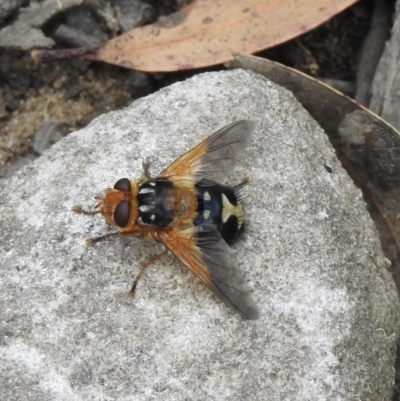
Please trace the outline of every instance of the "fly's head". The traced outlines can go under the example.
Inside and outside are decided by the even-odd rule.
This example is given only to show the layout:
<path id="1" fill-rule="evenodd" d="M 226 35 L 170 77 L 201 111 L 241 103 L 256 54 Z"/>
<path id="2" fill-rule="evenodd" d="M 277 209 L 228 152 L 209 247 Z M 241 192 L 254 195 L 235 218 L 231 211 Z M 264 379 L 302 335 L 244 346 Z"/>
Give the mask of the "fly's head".
<path id="1" fill-rule="evenodd" d="M 122 178 L 116 182 L 113 188 L 106 191 L 105 196 L 96 196 L 95 198 L 98 202 L 94 209 L 99 210 L 102 216 L 104 216 L 111 225 L 120 227 L 123 231 L 128 230 L 134 225 L 136 225 L 136 221 L 138 216 L 138 204 L 137 199 L 138 187 L 137 183 L 126 178 Z"/>

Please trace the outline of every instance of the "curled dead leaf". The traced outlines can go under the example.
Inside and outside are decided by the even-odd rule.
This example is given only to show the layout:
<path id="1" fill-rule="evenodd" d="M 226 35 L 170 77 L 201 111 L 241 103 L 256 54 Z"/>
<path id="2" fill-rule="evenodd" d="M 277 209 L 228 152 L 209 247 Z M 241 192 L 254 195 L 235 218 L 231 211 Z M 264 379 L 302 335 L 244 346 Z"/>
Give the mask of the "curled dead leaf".
<path id="1" fill-rule="evenodd" d="M 232 59 L 232 52 L 252 54 L 282 43 L 307 32 L 326 21 L 356 2 L 356 0 L 313 0 L 300 2 L 296 0 L 196 0 L 175 14 L 162 18 L 154 24 L 136 28 L 93 49 L 86 52 L 79 49 L 71 49 L 71 51 L 35 51 L 32 56 L 37 60 L 77 56 L 81 58 L 105 62 L 128 68 L 150 72 L 164 72 L 205 67 L 222 63 Z"/>

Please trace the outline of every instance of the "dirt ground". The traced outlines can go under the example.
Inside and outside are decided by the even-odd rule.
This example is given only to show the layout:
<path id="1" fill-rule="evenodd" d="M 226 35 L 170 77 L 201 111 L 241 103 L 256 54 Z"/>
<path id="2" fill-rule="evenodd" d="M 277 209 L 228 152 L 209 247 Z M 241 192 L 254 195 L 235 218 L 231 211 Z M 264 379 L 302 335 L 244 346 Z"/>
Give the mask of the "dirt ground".
<path id="1" fill-rule="evenodd" d="M 101 114 L 126 106 L 139 97 L 146 95 L 172 83 L 203 71 L 192 71 L 167 74 L 147 74 L 99 63 L 92 63 L 75 60 L 56 61 L 35 65 L 28 52 L 0 48 L 0 178 L 9 176 L 22 165 L 37 156 L 60 137 L 87 125 L 92 119 Z M 301 70 L 316 77 L 321 77 L 344 81 L 351 87 L 354 83 L 361 43 L 368 31 L 372 8 L 370 2 L 367 0 L 344 12 L 314 31 L 296 40 L 265 52 L 266 56 L 272 59 Z M 47 123 L 53 123 L 51 134 L 43 134 L 42 128 Z M 38 147 L 36 143 L 45 141 Z"/>

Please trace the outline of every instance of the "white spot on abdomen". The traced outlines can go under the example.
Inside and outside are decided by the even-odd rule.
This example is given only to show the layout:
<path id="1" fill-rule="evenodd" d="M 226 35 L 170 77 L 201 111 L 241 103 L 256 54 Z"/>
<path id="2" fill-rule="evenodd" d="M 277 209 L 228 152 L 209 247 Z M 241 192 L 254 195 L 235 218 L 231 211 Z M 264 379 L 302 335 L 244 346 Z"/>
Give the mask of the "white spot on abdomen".
<path id="1" fill-rule="evenodd" d="M 155 191 L 155 190 L 151 188 L 149 188 L 145 187 L 147 188 L 142 188 L 139 192 L 139 194 L 144 194 L 153 193 L 154 195 Z"/>

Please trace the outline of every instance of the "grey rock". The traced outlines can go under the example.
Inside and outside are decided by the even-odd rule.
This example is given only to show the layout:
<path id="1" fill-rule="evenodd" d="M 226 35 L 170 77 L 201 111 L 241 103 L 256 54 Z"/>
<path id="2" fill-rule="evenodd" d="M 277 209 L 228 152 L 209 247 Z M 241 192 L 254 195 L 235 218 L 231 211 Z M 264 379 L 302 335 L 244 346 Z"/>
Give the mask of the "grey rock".
<path id="1" fill-rule="evenodd" d="M 92 48 L 107 40 L 107 35 L 103 32 L 92 11 L 87 7 L 81 7 L 66 11 L 66 24 L 62 24 L 55 30 L 55 37 L 61 42 L 74 47 L 83 47 Z"/>
<path id="2" fill-rule="evenodd" d="M 49 122 L 43 125 L 36 133 L 33 139 L 32 146 L 33 149 L 36 154 L 40 155 L 46 150 L 63 137 L 58 124 Z"/>
<path id="3" fill-rule="evenodd" d="M 400 74 L 398 73 L 400 65 L 400 2 L 396 2 L 396 9 L 393 26 L 390 39 L 386 43 L 382 57 L 379 62 L 372 85 L 372 95 L 369 107 L 372 111 L 379 115 L 386 121 L 392 125 L 398 130 L 400 130 L 400 113 L 399 115 L 400 99 L 398 95 L 400 88 Z"/>
<path id="4" fill-rule="evenodd" d="M 129 71 L 129 81 L 130 89 L 134 97 L 137 98 L 142 97 L 154 92 L 154 86 L 151 79 L 149 74 L 139 71 Z"/>
<path id="5" fill-rule="evenodd" d="M 103 42 L 96 37 L 88 35 L 81 31 L 77 29 L 68 26 L 63 24 L 56 29 L 55 34 L 57 41 L 75 47 L 80 47 L 93 48 Z"/>
<path id="6" fill-rule="evenodd" d="M 0 185 L 4 185 L 3 184 L 6 178 L 10 177 L 14 174 L 21 168 L 29 163 L 36 158 L 35 156 L 31 154 L 27 154 L 26 156 L 16 157 L 18 158 L 13 159 L 11 163 L 8 163 L 0 166 Z"/>
<path id="7" fill-rule="evenodd" d="M 19 7 L 27 0 L 0 0 L 0 22 L 1 22 L 7 17 L 17 10 L 19 9 Z"/>
<path id="8" fill-rule="evenodd" d="M 0 47 L 11 47 L 26 50 L 38 47 L 48 48 L 54 46 L 54 41 L 50 38 L 44 35 L 40 28 L 53 17 L 59 13 L 73 6 L 79 5 L 84 0 L 45 0 L 41 3 L 31 2 L 28 7 L 22 8 L 16 21 L 12 24 L 3 28 L 0 32 Z"/>
<path id="9" fill-rule="evenodd" d="M 114 0 L 113 4 L 117 14 L 118 20 L 123 32 L 127 31 L 151 21 L 155 16 L 155 12 L 153 8 L 150 4 L 140 0 Z"/>
<path id="10" fill-rule="evenodd" d="M 134 102 L 130 107 L 98 117 L 90 126 L 59 141 L 41 157 L 9 178 L 0 190 L 0 284 L 1 344 L 0 385 L 5 400 L 85 400 L 89 399 L 148 400 L 390 400 L 394 378 L 394 356 L 399 317 L 399 304 L 394 284 L 375 229 L 359 191 L 342 168 L 325 134 L 291 94 L 252 72 L 234 71 L 202 74 Z M 93 196 L 123 177 L 141 177 L 143 160 L 149 160 L 153 176 L 217 128 L 239 119 L 255 120 L 257 128 L 246 154 L 226 181 L 234 185 L 247 175 L 253 181 L 245 198 L 248 224 L 245 237 L 234 247 L 234 259 L 251 286 L 262 316 L 256 321 L 245 321 L 216 299 L 193 274 L 170 255 L 151 266 L 140 280 L 134 300 L 125 295 L 140 265 L 162 250 L 162 246 L 139 238 L 112 238 L 89 249 L 83 240 L 111 230 L 99 216 L 74 215 L 70 210 L 76 203 L 88 208 L 94 205 Z"/>
<path id="11" fill-rule="evenodd" d="M 370 25 L 369 31 L 363 43 L 357 72 L 357 88 L 355 96 L 356 101 L 368 107 L 371 97 L 371 87 L 378 64 L 384 50 L 386 40 L 388 39 L 390 22 L 390 8 L 387 6 L 385 1 L 377 0 L 375 3 Z"/>

